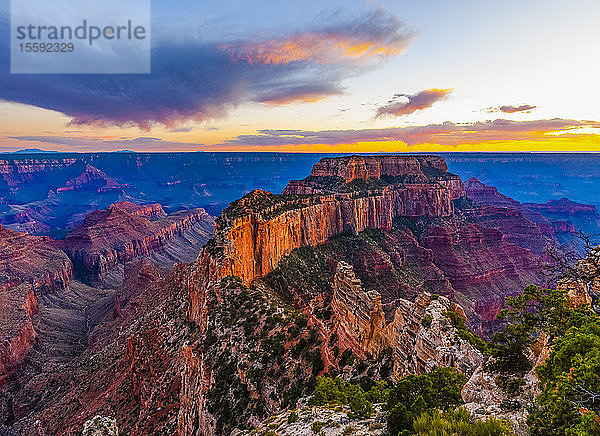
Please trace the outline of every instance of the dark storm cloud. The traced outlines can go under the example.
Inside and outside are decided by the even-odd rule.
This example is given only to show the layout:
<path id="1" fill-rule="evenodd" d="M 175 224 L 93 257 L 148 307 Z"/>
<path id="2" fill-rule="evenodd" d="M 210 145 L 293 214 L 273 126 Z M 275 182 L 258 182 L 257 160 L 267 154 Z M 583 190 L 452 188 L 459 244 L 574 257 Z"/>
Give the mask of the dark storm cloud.
<path id="1" fill-rule="evenodd" d="M 152 73 L 148 75 L 13 75 L 9 74 L 8 23 L 5 17 L 0 22 L 0 43 L 2 64 L 0 72 L 0 99 L 60 112 L 70 117 L 72 124 L 138 126 L 145 129 L 159 123 L 173 129 L 186 120 L 202 121 L 224 117 L 230 109 L 247 102 L 282 104 L 298 101 L 314 101 L 343 91 L 342 80 L 360 74 L 372 68 L 381 60 L 399 53 L 407 47 L 412 36 L 395 17 L 379 9 L 349 21 L 317 29 L 311 29 L 267 40 L 204 42 L 192 38 L 188 40 L 161 38 L 152 48 Z"/>

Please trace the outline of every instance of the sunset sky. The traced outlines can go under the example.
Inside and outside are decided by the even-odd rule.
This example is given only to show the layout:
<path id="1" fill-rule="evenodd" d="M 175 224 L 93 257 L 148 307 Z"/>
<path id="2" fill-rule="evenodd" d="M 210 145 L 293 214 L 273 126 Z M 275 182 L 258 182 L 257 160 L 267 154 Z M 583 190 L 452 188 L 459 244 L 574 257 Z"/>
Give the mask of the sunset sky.
<path id="1" fill-rule="evenodd" d="M 152 12 L 152 73 L 148 75 L 11 75 L 9 63 L 9 9 L 5 1 L 0 8 L 1 53 L 0 72 L 0 152 L 29 148 L 65 151 L 108 151 L 125 149 L 139 151 L 312 151 L 316 152 L 507 151 L 600 151 L 600 60 L 597 49 L 600 42 L 600 2 L 593 0 L 557 1 L 513 0 L 498 2 L 467 0 L 296 1 L 200 0 L 162 2 L 154 0 Z"/>

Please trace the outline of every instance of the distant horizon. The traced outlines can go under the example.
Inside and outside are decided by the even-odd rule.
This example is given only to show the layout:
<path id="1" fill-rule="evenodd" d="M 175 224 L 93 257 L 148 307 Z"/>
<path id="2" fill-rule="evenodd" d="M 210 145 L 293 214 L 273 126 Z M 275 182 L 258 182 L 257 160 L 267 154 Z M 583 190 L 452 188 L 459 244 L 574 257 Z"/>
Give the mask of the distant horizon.
<path id="1" fill-rule="evenodd" d="M 220 154 L 284 154 L 327 155 L 391 155 L 395 154 L 404 155 L 432 155 L 455 154 L 534 154 L 538 155 L 543 154 L 600 154 L 600 150 L 596 151 L 487 151 L 483 150 L 465 151 L 448 151 L 430 152 L 424 151 L 412 152 L 396 151 L 398 152 L 389 151 L 371 152 L 373 151 L 339 152 L 295 151 L 296 152 L 284 151 L 236 150 L 237 151 L 205 151 L 201 150 L 191 151 L 128 151 L 123 150 L 107 151 L 66 151 L 44 150 L 28 152 L 26 148 L 21 150 L 6 152 L 0 152 L 0 156 L 15 155 L 21 156 L 26 155 L 63 154 L 147 154 L 195 154 L 193 153 Z"/>

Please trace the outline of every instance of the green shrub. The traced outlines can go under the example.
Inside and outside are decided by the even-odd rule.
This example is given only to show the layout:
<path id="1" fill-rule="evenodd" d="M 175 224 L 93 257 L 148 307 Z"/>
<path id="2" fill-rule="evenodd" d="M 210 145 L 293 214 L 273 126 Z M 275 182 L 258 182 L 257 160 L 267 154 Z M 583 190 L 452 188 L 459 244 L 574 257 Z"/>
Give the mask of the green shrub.
<path id="1" fill-rule="evenodd" d="M 421 323 L 424 327 L 428 328 L 431 326 L 432 322 L 432 317 L 428 315 L 426 316 L 425 316 L 421 319 Z"/>
<path id="2" fill-rule="evenodd" d="M 325 423 L 320 421 L 316 421 L 312 423 L 311 428 L 311 429 L 314 434 L 319 434 L 325 425 Z"/>
<path id="3" fill-rule="evenodd" d="M 390 434 L 396 435 L 404 431 L 412 432 L 413 428 L 413 421 L 422 414 L 437 409 L 451 409 L 462 404 L 461 390 L 466 382 L 466 377 L 452 368 L 436 368 L 427 374 L 417 376 L 411 375 L 399 380 L 395 386 L 390 390 L 386 407 L 389 411 L 387 427 Z"/>
<path id="4" fill-rule="evenodd" d="M 320 406 L 327 405 L 348 404 L 348 398 L 346 390 L 346 383 L 340 378 L 318 377 L 317 380 L 314 394 L 310 401 L 310 404 Z"/>
<path id="5" fill-rule="evenodd" d="M 486 356 L 491 354 L 492 350 L 489 344 L 478 336 L 476 335 L 467 328 L 464 319 L 457 314 L 453 311 L 447 311 L 443 313 L 450 321 L 455 329 L 458 337 L 466 341 L 472 345 Z"/>
<path id="6" fill-rule="evenodd" d="M 363 419 L 371 417 L 373 415 L 374 409 L 372 404 L 366 397 L 365 393 L 359 387 L 359 391 L 353 394 L 350 399 L 349 404 L 351 412 L 348 417 L 353 418 Z"/>
<path id="7" fill-rule="evenodd" d="M 299 417 L 296 411 L 291 411 L 289 415 L 288 414 L 287 423 L 290 424 L 291 424 L 299 420 Z"/>
<path id="8" fill-rule="evenodd" d="M 459 408 L 457 411 L 451 410 L 443 412 L 435 409 L 431 414 L 427 413 L 423 414 L 414 420 L 413 424 L 414 432 L 419 436 L 456 436 L 460 435 L 469 436 L 509 436 L 514 434 L 507 423 L 503 421 L 491 418 L 486 421 L 478 421 L 472 422 L 470 414 L 465 410 Z"/>

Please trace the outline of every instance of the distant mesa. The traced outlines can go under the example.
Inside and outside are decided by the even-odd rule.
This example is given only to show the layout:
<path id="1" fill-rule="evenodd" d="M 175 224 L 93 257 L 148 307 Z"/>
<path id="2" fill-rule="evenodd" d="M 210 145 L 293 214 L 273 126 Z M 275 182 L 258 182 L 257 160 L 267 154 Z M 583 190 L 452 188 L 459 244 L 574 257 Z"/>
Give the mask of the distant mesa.
<path id="1" fill-rule="evenodd" d="M 453 174 L 449 173 L 445 159 L 438 156 L 412 156 L 384 155 L 382 156 L 353 156 L 330 158 L 323 158 L 313 166 L 310 176 L 302 180 L 296 181 L 290 181 L 282 194 L 322 194 L 349 191 L 359 188 L 364 189 L 375 189 L 396 184 L 430 184 L 434 182 L 446 185 L 450 189 L 455 188 L 459 190 L 454 194 L 458 197 L 464 194 L 460 178 Z"/>
<path id="2" fill-rule="evenodd" d="M 192 228 L 206 237 L 212 226 L 212 219 L 202 208 L 182 211 L 167 215 L 160 204 L 153 204 L 141 206 L 127 201 L 123 201 L 114 204 L 105 210 L 98 210 L 88 215 L 81 224 L 70 231 L 60 245 L 72 260 L 77 275 L 86 281 L 97 282 L 107 275 L 117 264 L 123 264 L 139 257 L 145 257 L 163 249 L 169 240 L 175 239 Z"/>
<path id="3" fill-rule="evenodd" d="M 0 154 L 46 154 L 61 153 L 57 151 L 39 149 L 37 148 L 29 148 L 27 149 L 22 149 L 12 152 L 4 152 Z"/>
<path id="4" fill-rule="evenodd" d="M 56 189 L 56 193 L 65 193 L 63 192 L 78 190 L 90 186 L 98 192 L 106 192 L 112 190 L 117 190 L 122 189 L 122 187 L 115 178 L 108 176 L 107 174 L 91 165 L 87 164 L 86 165 L 83 173 L 76 177 L 67 181 L 65 185 Z"/>

